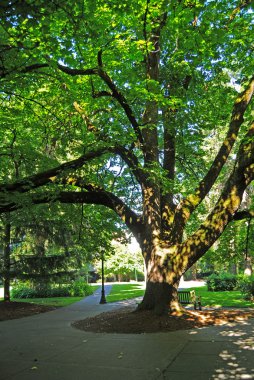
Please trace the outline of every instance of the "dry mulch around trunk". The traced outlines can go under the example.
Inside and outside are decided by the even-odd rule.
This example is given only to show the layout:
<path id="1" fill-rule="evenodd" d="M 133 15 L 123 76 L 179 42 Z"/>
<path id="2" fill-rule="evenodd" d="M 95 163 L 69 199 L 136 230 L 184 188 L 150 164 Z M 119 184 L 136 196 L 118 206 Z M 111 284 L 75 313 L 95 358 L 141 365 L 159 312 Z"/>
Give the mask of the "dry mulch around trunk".
<path id="1" fill-rule="evenodd" d="M 171 315 L 156 316 L 150 311 L 145 311 L 135 312 L 134 307 L 127 307 L 113 311 L 103 313 L 94 317 L 72 323 L 72 326 L 78 329 L 99 333 L 132 333 L 137 334 L 142 333 L 165 332 L 197 328 L 214 325 L 219 325 L 240 322 L 244 322 L 250 318 L 254 318 L 254 310 L 232 310 L 224 309 L 197 311 L 186 310 L 181 316 Z"/>
<path id="2" fill-rule="evenodd" d="M 41 313 L 50 311 L 56 309 L 55 307 L 33 304 L 34 303 L 20 302 L 16 302 L 0 301 L 0 321 L 3 321 L 13 319 L 17 319 L 28 316 Z"/>

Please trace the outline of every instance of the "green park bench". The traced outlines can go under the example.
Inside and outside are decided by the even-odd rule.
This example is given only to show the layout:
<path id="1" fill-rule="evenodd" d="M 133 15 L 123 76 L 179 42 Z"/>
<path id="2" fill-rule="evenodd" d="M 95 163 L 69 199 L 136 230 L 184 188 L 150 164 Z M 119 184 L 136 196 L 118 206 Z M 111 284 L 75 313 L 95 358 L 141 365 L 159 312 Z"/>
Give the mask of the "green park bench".
<path id="1" fill-rule="evenodd" d="M 195 290 L 188 291 L 184 291 L 180 290 L 182 291 L 178 291 L 178 298 L 179 302 L 183 305 L 193 304 L 194 305 L 194 309 L 197 310 L 197 305 L 199 310 L 202 310 L 201 301 L 200 297 L 197 297 L 195 291 Z"/>

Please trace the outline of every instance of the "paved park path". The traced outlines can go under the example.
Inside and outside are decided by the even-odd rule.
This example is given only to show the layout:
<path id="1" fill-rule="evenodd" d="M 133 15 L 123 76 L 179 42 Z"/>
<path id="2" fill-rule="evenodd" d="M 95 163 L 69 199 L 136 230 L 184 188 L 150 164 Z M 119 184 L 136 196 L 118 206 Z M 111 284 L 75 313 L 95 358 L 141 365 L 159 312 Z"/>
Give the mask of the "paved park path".
<path id="1" fill-rule="evenodd" d="M 72 305 L 46 313 L 20 319 L 0 322 L 0 380 L 156 380 L 165 380 L 254 379 L 254 319 L 244 323 L 190 330 L 165 333 L 137 334 L 103 334 L 84 332 L 71 327 L 71 322 L 125 305 L 136 301 L 125 301 L 114 304 L 99 305 L 100 295 L 100 288 L 94 294 Z M 111 286 L 106 286 L 106 295 L 109 290 Z"/>

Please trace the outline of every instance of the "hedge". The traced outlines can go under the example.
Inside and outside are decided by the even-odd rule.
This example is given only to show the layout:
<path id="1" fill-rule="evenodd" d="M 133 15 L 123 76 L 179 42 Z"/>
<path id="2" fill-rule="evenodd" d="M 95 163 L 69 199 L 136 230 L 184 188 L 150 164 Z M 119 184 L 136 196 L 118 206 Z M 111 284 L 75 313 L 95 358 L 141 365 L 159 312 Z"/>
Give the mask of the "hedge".
<path id="1" fill-rule="evenodd" d="M 207 278 L 207 286 L 209 291 L 227 291 L 234 290 L 237 286 L 237 276 L 235 275 L 230 274 L 226 273 L 221 273 L 223 274 L 213 274 Z"/>
<path id="2" fill-rule="evenodd" d="M 243 295 L 245 299 L 250 299 L 254 300 L 254 275 L 250 275 L 252 276 L 243 276 L 239 278 L 238 284 L 238 288 L 241 292 Z"/>
<path id="3" fill-rule="evenodd" d="M 88 284 L 82 281 L 78 280 L 79 281 L 74 281 L 69 284 L 65 285 L 48 285 L 37 287 L 28 287 L 27 285 L 21 284 L 12 288 L 11 293 L 12 298 L 38 298 L 61 297 L 84 297 L 89 295 L 93 293 L 93 288 Z"/>

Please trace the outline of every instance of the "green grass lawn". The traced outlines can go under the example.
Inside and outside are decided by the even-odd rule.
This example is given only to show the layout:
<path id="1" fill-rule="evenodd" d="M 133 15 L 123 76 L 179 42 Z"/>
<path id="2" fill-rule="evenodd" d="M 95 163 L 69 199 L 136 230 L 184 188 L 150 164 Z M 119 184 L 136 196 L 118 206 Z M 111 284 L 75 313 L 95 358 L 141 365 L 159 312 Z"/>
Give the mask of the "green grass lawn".
<path id="1" fill-rule="evenodd" d="M 50 297 L 48 298 L 37 298 L 17 299 L 11 299 L 11 301 L 22 302 L 26 302 L 49 306 L 60 307 L 67 306 L 71 304 L 79 301 L 85 297 Z M 99 285 L 92 285 L 94 291 L 99 288 Z M 0 301 L 4 300 L 0 297 Z"/>
<path id="2" fill-rule="evenodd" d="M 222 291 L 214 292 L 208 291 L 206 286 L 202 287 L 186 289 L 187 290 L 195 290 L 196 294 L 196 295 L 201 297 L 201 303 L 203 307 L 207 306 L 207 307 L 211 306 L 216 307 L 232 307 L 236 308 L 247 307 L 254 307 L 254 303 L 251 301 L 244 300 L 242 295 L 240 291 Z"/>
<path id="3" fill-rule="evenodd" d="M 203 287 L 191 288 L 185 290 L 190 290 L 194 289 L 197 295 L 201 297 L 201 302 L 203 307 L 207 306 L 218 307 L 232 307 L 236 308 L 247 307 L 254 307 L 254 303 L 251 301 L 244 300 L 240 291 L 235 291 L 213 292 L 207 291 L 207 287 L 205 286 Z M 113 284 L 110 294 L 106 296 L 107 302 L 114 302 L 127 299 L 143 296 L 144 292 L 144 283 L 127 283 L 125 284 Z M 66 306 L 78 301 L 84 297 L 54 297 L 52 298 L 44 298 L 22 299 L 13 299 L 13 301 L 24 302 L 28 302 L 45 305 L 52 306 Z M 100 285 L 95 285 L 93 290 L 96 290 Z"/>
<path id="4" fill-rule="evenodd" d="M 113 284 L 111 290 L 110 294 L 106 296 L 107 303 L 108 302 L 114 302 L 127 299 L 143 296 L 144 292 L 144 284 L 142 283 L 127 283 L 125 284 Z"/>
<path id="5" fill-rule="evenodd" d="M 73 303 L 80 301 L 84 297 L 54 297 L 50 298 L 37 298 L 17 299 L 12 299 L 12 301 L 21 302 L 26 302 L 43 305 L 49 306 L 60 307 L 67 306 Z"/>
<path id="6" fill-rule="evenodd" d="M 236 291 L 212 292 L 208 291 L 206 286 L 202 287 L 192 288 L 185 290 L 195 290 L 197 295 L 201 297 L 201 302 L 203 307 L 207 306 L 218 307 L 233 307 L 237 308 L 246 307 L 254 307 L 254 303 L 250 301 L 244 300 L 240 291 Z M 143 283 L 139 283 L 135 284 L 131 283 L 125 284 L 113 284 L 110 294 L 106 296 L 107 302 L 114 302 L 126 299 L 138 297 L 143 296 L 144 292 L 144 287 Z"/>

